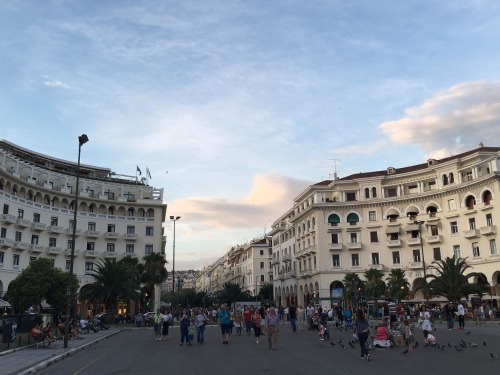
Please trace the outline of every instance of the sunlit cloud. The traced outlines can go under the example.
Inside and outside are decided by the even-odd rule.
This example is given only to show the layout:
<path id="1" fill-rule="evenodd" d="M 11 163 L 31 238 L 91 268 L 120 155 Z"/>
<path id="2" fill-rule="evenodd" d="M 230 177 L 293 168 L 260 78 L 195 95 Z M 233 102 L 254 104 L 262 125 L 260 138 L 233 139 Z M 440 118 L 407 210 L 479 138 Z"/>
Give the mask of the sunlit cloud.
<path id="1" fill-rule="evenodd" d="M 70 87 L 66 84 L 63 82 L 59 80 L 54 80 L 49 78 L 51 77 L 43 76 L 43 85 L 50 87 L 55 87 L 69 89 Z"/>

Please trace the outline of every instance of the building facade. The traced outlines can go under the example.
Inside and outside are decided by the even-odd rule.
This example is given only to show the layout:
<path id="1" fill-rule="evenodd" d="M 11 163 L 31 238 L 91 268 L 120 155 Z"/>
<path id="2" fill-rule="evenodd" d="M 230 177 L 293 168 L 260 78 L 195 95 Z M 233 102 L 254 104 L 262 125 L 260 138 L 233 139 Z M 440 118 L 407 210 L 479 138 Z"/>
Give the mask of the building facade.
<path id="1" fill-rule="evenodd" d="M 0 204 L 3 210 L 0 219 L 0 297 L 6 292 L 9 285 L 32 260 L 42 257 L 51 259 L 54 266 L 64 271 L 70 270 L 77 164 L 37 153 L 0 139 Z M 144 255 L 154 252 L 164 252 L 165 244 L 162 227 L 165 218 L 167 205 L 163 203 L 163 190 L 149 186 L 141 181 L 120 178 L 109 169 L 81 164 L 80 174 L 74 261 L 74 272 L 80 282 L 80 288 L 93 281 L 90 275 L 96 262 L 108 259 L 119 259 L 126 256 L 137 258 L 141 261 Z"/>
<path id="2" fill-rule="evenodd" d="M 426 163 L 398 169 L 391 167 L 386 170 L 357 174 L 342 178 L 324 181 L 308 187 L 295 199 L 293 207 L 272 224 L 272 261 L 275 299 L 278 304 L 286 305 L 292 302 L 303 306 L 313 302 L 329 308 L 338 300 L 346 273 L 358 273 L 362 280 L 364 271 L 373 268 L 381 270 L 386 278 L 392 268 L 404 269 L 411 286 L 410 297 L 423 298 L 418 289 L 423 283 L 424 266 L 428 274 L 432 274 L 431 262 L 455 255 L 466 259 L 490 286 L 492 302 L 500 297 L 500 259 L 497 249 L 497 223 L 500 219 L 500 204 L 494 202 L 500 195 L 500 147 L 487 147 L 481 146 L 477 149 L 440 160 L 430 160 Z"/>

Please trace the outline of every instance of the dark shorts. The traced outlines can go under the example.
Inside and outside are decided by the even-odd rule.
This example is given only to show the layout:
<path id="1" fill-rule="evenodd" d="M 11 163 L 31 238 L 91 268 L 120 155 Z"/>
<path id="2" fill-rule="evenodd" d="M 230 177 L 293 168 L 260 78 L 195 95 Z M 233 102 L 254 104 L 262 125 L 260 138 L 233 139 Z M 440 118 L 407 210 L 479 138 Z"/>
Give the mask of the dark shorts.
<path id="1" fill-rule="evenodd" d="M 161 333 L 162 324 L 156 324 L 155 322 L 154 327 L 154 331 L 158 333 Z"/>
<path id="2" fill-rule="evenodd" d="M 222 334 L 229 334 L 230 332 L 231 327 L 231 323 L 226 323 L 228 324 L 221 324 L 220 327 L 221 325 L 221 330 Z"/>

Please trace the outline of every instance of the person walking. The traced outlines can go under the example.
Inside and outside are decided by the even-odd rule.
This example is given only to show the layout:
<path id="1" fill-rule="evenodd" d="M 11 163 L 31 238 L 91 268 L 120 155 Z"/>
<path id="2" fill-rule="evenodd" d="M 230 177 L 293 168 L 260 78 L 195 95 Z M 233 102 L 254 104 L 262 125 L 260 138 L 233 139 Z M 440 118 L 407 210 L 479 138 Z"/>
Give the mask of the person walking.
<path id="1" fill-rule="evenodd" d="M 465 324 L 465 309 L 462 303 L 459 302 L 457 307 L 457 311 L 459 324 L 459 330 L 464 330 Z"/>
<path id="2" fill-rule="evenodd" d="M 422 330 L 432 331 L 431 320 L 431 314 L 427 309 L 425 305 L 423 305 L 420 314 L 421 326 Z"/>
<path id="3" fill-rule="evenodd" d="M 268 338 L 268 343 L 269 349 L 276 351 L 277 349 L 277 342 L 279 330 L 280 317 L 276 310 L 277 309 L 273 306 L 269 308 L 269 313 L 267 314 L 265 319 Z"/>
<path id="4" fill-rule="evenodd" d="M 221 329 L 223 341 L 223 344 L 228 344 L 229 332 L 230 334 L 231 327 L 231 323 L 230 312 L 225 304 L 224 303 L 221 307 L 220 311 L 218 313 L 218 317 Z"/>
<path id="5" fill-rule="evenodd" d="M 304 321 L 304 309 L 300 306 L 299 305 L 296 309 L 296 315 L 298 323 L 298 330 L 302 330 L 304 329 L 303 325 Z"/>
<path id="6" fill-rule="evenodd" d="M 187 309 L 182 309 L 182 314 L 180 318 L 180 332 L 181 336 L 180 341 L 180 346 L 183 346 L 184 342 L 185 339 L 188 345 L 189 343 L 189 337 L 188 337 L 190 322 L 190 318 L 188 314 Z"/>
<path id="7" fill-rule="evenodd" d="M 245 325 L 245 330 L 248 336 L 250 334 L 252 326 L 252 312 L 247 305 L 246 307 L 245 305 L 243 314 L 243 318 Z"/>
<path id="8" fill-rule="evenodd" d="M 163 320 L 163 316 L 160 312 L 160 309 L 157 309 L 155 314 L 153 316 L 153 324 L 155 335 L 157 341 L 161 341 L 161 335 Z"/>
<path id="9" fill-rule="evenodd" d="M 367 339 L 370 332 L 368 322 L 364 314 L 362 309 L 358 309 L 356 319 L 354 323 L 354 332 L 357 336 L 359 341 L 361 353 L 361 360 L 364 360 L 366 355 L 367 360 L 370 361 L 370 355 L 366 346 Z"/>
<path id="10" fill-rule="evenodd" d="M 259 309 L 255 308 L 253 311 L 252 318 L 252 322 L 257 345 L 259 342 L 259 338 L 261 334 L 261 327 L 262 317 L 260 313 Z"/>
<path id="11" fill-rule="evenodd" d="M 294 304 L 292 303 L 288 308 L 288 315 L 289 319 L 293 334 L 297 335 L 297 328 L 296 324 L 297 316 L 297 310 Z"/>
<path id="12" fill-rule="evenodd" d="M 162 336 L 168 336 L 169 332 L 169 328 L 170 326 L 173 321 L 173 317 L 170 311 L 170 309 L 167 309 L 164 314 L 163 317 Z"/>
<path id="13" fill-rule="evenodd" d="M 139 311 L 135 318 L 135 322 L 137 327 L 141 327 L 142 326 L 143 318 L 143 314 Z"/>
<path id="14" fill-rule="evenodd" d="M 209 319 L 207 317 L 200 308 L 197 309 L 197 314 L 195 318 L 195 322 L 197 334 L 197 343 L 200 345 L 204 344 L 204 334 L 207 320 Z"/>

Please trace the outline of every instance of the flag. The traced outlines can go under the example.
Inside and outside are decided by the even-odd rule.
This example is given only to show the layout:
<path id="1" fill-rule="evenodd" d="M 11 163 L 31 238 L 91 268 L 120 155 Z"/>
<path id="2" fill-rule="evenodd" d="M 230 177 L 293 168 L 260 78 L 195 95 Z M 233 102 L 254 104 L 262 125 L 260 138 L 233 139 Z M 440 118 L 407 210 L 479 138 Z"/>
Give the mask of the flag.
<path id="1" fill-rule="evenodd" d="M 152 178 L 148 167 L 146 167 L 146 171 L 147 175 L 149 178 L 150 180 Z"/>
<path id="2" fill-rule="evenodd" d="M 140 174 L 138 175 L 142 175 L 142 173 L 139 167 L 140 166 L 137 166 L 137 170 L 136 171 Z"/>

